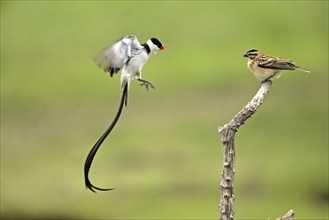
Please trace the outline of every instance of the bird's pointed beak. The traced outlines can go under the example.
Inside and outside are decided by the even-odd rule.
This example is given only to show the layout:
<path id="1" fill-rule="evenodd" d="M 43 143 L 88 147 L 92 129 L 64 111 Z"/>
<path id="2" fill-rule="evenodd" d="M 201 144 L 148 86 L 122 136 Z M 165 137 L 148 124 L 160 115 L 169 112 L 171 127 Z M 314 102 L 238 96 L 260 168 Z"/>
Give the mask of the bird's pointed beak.
<path id="1" fill-rule="evenodd" d="M 244 54 L 243 57 L 248 57 L 247 54 Z"/>
<path id="2" fill-rule="evenodd" d="M 165 47 L 162 45 L 160 48 L 160 50 L 165 50 Z"/>

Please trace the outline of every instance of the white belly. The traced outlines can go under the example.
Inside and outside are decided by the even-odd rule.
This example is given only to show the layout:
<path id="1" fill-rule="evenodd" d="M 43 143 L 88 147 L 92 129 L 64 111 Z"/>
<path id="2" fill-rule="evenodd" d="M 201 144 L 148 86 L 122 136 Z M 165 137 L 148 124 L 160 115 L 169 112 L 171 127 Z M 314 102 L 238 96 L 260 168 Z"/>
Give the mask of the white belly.
<path id="1" fill-rule="evenodd" d="M 256 64 L 252 61 L 250 61 L 247 63 L 247 67 L 251 70 L 249 71 L 253 72 L 256 77 L 257 78 L 263 81 L 271 77 L 274 78 L 279 78 L 281 75 L 280 71 L 278 70 L 271 69 L 261 68 Z"/>
<path id="2" fill-rule="evenodd" d="M 126 64 L 123 69 L 122 74 L 126 75 L 126 77 L 128 77 L 131 79 L 137 79 L 141 78 L 141 71 L 148 58 L 147 54 L 143 53 L 138 56 L 132 57 L 127 66 Z"/>

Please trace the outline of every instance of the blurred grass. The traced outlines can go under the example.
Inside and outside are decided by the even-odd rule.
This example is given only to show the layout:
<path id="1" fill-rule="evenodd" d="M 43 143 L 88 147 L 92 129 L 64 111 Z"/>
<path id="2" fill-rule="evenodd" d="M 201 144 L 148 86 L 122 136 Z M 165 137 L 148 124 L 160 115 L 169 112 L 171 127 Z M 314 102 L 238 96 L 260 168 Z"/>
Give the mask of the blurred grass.
<path id="1" fill-rule="evenodd" d="M 236 219 L 266 219 L 280 216 L 290 209 L 296 210 L 296 219 L 328 219 L 328 1 L 235 1 L 195 1 L 163 2 L 75 1 L 1 1 L 1 218 L 121 219 L 125 218 L 178 219 L 218 219 L 219 187 L 221 167 L 221 146 L 217 127 L 226 123 L 249 101 L 259 87 L 259 83 L 246 68 L 246 61 L 241 55 L 250 48 L 258 48 L 265 53 L 291 59 L 301 66 L 310 69 L 313 73 L 288 72 L 275 82 L 264 104 L 239 132 L 236 138 L 237 152 L 235 189 L 236 197 Z M 114 116 L 119 100 L 119 75 L 111 79 L 92 62 L 91 57 L 106 45 L 126 34 L 136 34 L 142 43 L 152 36 L 158 37 L 168 49 L 152 57 L 143 70 L 143 77 L 153 82 L 157 90 L 146 92 L 133 82 L 130 91 L 130 102 L 116 127 L 95 158 L 90 177 L 96 185 L 118 188 L 111 192 L 94 194 L 85 190 L 82 170 L 85 157 L 92 146 Z"/>

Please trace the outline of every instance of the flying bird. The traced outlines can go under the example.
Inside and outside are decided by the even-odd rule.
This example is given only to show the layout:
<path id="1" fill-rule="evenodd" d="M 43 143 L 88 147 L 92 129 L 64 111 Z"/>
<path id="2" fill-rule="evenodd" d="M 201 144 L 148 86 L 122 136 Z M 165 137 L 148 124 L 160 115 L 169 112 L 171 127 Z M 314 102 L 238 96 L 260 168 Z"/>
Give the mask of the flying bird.
<path id="1" fill-rule="evenodd" d="M 295 65 L 293 61 L 263 54 L 258 50 L 256 49 L 252 49 L 248 51 L 242 56 L 249 58 L 248 59 L 248 61 L 247 66 L 251 72 L 253 72 L 256 77 L 257 78 L 263 81 L 269 80 L 272 78 L 279 78 L 281 75 L 281 70 L 298 70 L 302 71 L 307 72 L 309 73 L 310 71 L 301 67 Z"/>
<path id="2" fill-rule="evenodd" d="M 95 63 L 102 69 L 110 74 L 111 77 L 122 69 L 121 78 L 121 99 L 118 111 L 114 119 L 108 128 L 91 149 L 85 161 L 84 170 L 85 184 L 87 188 L 96 193 L 96 190 L 105 191 L 115 189 L 113 188 L 101 188 L 93 185 L 89 179 L 89 171 L 93 160 L 100 146 L 112 130 L 120 117 L 123 107 L 128 105 L 128 91 L 131 80 L 136 80 L 140 81 L 142 86 L 145 86 L 147 91 L 150 87 L 154 89 L 154 85 L 149 81 L 142 79 L 141 71 L 144 65 L 151 56 L 161 50 L 165 49 L 162 43 L 156 38 L 150 38 L 145 44 L 140 44 L 136 36 L 130 35 L 122 38 L 100 51 L 94 58 Z"/>

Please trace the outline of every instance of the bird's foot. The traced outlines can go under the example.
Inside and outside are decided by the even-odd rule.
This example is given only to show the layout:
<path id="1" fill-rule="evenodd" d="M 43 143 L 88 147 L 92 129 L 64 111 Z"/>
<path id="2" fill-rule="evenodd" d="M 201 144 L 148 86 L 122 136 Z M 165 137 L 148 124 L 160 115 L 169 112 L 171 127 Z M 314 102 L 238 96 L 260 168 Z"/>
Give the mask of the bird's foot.
<path id="1" fill-rule="evenodd" d="M 137 80 L 143 82 L 139 85 L 144 86 L 145 86 L 145 87 L 148 92 L 150 86 L 152 89 L 156 89 L 155 88 L 152 83 L 146 80 L 140 79 Z"/>
<path id="2" fill-rule="evenodd" d="M 262 81 L 260 82 L 263 83 L 270 81 L 272 82 L 271 77 L 266 79 Z"/>
<path id="3" fill-rule="evenodd" d="M 262 86 L 264 83 L 269 83 L 271 85 L 273 82 L 271 78 L 270 78 L 263 80 L 261 83 Z"/>
<path id="4" fill-rule="evenodd" d="M 272 78 L 276 75 L 274 74 L 272 75 L 261 82 L 262 83 L 264 83 L 270 81 L 272 82 Z"/>

